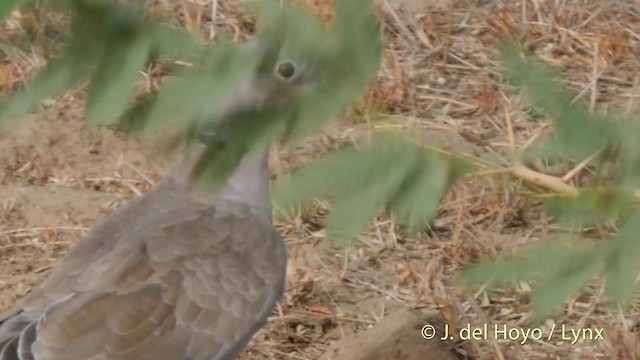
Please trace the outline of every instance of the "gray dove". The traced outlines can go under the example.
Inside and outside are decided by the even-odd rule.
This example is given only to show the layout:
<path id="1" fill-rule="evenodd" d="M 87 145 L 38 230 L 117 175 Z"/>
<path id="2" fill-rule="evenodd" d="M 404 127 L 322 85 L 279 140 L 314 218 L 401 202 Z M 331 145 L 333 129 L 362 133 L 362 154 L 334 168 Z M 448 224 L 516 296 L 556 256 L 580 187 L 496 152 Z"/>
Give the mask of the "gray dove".
<path id="1" fill-rule="evenodd" d="M 285 290 L 286 252 L 283 240 L 273 227 L 268 196 L 268 148 L 246 155 L 224 185 L 216 193 L 205 193 L 193 186 L 189 174 L 206 148 L 201 143 L 162 180 L 156 189 L 125 204 L 97 222 L 78 242 L 41 285 L 35 288 L 14 308 L 0 318 L 0 360 L 7 360 L 109 360 L 224 360 L 235 359 L 265 322 Z M 304 65 L 276 57 L 268 73 L 257 71 L 252 80 L 230 92 L 229 102 L 220 112 L 221 121 L 243 121 L 241 115 L 260 108 L 274 99 L 286 106 L 288 99 L 306 86 Z"/>

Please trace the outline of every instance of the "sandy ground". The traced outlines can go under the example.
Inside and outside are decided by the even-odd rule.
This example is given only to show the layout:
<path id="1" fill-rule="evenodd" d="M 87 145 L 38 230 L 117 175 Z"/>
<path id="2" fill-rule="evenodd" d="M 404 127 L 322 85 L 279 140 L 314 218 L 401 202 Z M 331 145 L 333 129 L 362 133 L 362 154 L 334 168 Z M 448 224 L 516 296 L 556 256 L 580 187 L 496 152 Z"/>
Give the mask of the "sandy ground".
<path id="1" fill-rule="evenodd" d="M 527 19 L 529 34 L 538 45 L 538 55 L 561 68 L 568 87 L 592 100 L 594 108 L 636 112 L 639 93 L 637 75 L 640 71 L 640 3 L 636 1 L 582 1 L 574 3 L 531 0 L 503 8 L 499 1 L 441 1 L 429 8 L 404 1 L 411 10 L 402 12 L 395 3 L 380 5 L 387 27 L 385 34 L 385 60 L 376 85 L 365 97 L 363 107 L 374 107 L 388 115 L 367 123 L 357 110 L 298 147 L 277 149 L 272 158 L 273 173 L 282 174 L 342 144 L 363 140 L 373 130 L 397 126 L 419 134 L 427 146 L 466 153 L 471 159 L 499 170 L 508 167 L 509 137 L 520 147 L 546 127 L 545 120 L 533 119 L 521 98 L 504 93 L 506 85 L 497 68 L 491 48 L 498 34 L 520 26 L 523 17 Z M 398 307 L 438 311 L 453 327 L 478 326 L 486 323 L 528 328 L 530 285 L 525 283 L 505 291 L 462 292 L 456 280 L 459 272 L 473 259 L 485 258 L 543 238 L 552 230 L 538 202 L 521 195 L 527 184 L 500 171 L 498 176 L 473 179 L 457 185 L 442 202 L 431 234 L 416 239 L 397 232 L 391 219 L 381 214 L 353 248 L 335 254 L 324 250 L 323 222 L 332 205 L 321 201 L 299 216 L 280 216 L 277 226 L 286 238 L 290 257 L 287 295 L 265 329 L 258 334 L 241 359 L 317 359 L 329 345 L 351 333 L 365 331 Z M 151 147 L 109 131 L 87 130 L 82 116 L 83 92 L 73 92 L 42 106 L 41 110 L 0 130 L 0 311 L 5 310 L 40 282 L 95 220 L 130 199 L 153 188 L 175 160 L 153 156 Z M 634 359 L 640 356 L 638 333 L 639 307 L 623 313 L 606 308 L 602 295 L 602 284 L 596 281 L 569 301 L 559 314 L 542 325 L 547 330 L 552 324 L 606 329 L 603 341 L 582 340 L 574 344 L 562 339 L 526 342 L 490 339 L 460 344 L 456 351 L 462 357 L 477 359 Z M 178 6 L 158 6 L 160 12 L 175 11 L 177 21 L 185 23 L 184 14 L 201 7 L 195 26 L 207 34 L 211 2 L 188 2 L 186 13 Z M 220 6 L 217 23 L 221 32 L 242 26 L 232 2 Z M 14 53 L 4 55 L 0 76 L 8 66 L 27 67 Z M 306 1 L 323 13 L 328 1 Z M 596 41 L 599 48 L 595 83 L 593 53 Z M 4 85 L 23 80 L 20 76 L 0 78 Z M 504 114 L 513 121 L 513 132 L 509 133 Z M 567 170 L 542 169 L 550 173 Z"/>

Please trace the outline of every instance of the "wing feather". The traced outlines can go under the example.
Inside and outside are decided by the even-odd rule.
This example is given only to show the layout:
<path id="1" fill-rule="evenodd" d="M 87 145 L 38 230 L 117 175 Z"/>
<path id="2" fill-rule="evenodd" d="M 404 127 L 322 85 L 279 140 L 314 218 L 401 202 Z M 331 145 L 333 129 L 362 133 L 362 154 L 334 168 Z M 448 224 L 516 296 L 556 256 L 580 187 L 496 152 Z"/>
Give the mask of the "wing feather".
<path id="1" fill-rule="evenodd" d="M 3 350 L 6 354 L 21 351 L 20 360 L 28 359 L 32 350 L 34 360 L 139 359 L 227 359 L 236 355 L 263 324 L 284 291 L 286 256 L 282 240 L 269 223 L 253 215 L 250 208 L 236 204 L 224 204 L 218 207 L 198 203 L 176 204 L 171 208 L 148 213 L 135 223 L 120 223 L 114 239 L 108 240 L 104 227 L 118 223 L 109 218 L 101 223 L 102 230 L 92 230 L 44 283 L 25 299 L 23 308 L 14 313 L 7 322 L 20 323 L 11 317 L 22 316 L 20 342 L 8 341 Z M 41 311 L 43 316 L 26 318 L 24 310 Z M 135 213 L 142 202 L 123 211 L 123 215 Z M 0 341 L 4 327 L 0 322 Z"/>

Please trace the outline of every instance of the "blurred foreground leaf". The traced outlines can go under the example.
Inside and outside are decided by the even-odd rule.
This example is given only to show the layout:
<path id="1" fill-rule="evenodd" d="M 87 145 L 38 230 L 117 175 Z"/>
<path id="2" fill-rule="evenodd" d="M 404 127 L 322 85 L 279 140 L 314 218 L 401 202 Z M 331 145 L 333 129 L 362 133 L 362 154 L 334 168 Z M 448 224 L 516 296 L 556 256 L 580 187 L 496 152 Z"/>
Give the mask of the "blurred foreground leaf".
<path id="1" fill-rule="evenodd" d="M 421 147 L 406 140 L 395 136 L 384 136 L 372 146 L 359 150 L 351 147 L 332 153 L 291 175 L 289 179 L 282 181 L 274 190 L 276 202 L 285 208 L 290 208 L 298 204 L 306 205 L 316 197 L 327 196 L 335 196 L 336 203 L 329 217 L 327 230 L 330 237 L 334 239 L 349 239 L 365 228 L 368 223 L 382 207 L 386 208 L 397 213 L 399 222 L 408 225 L 415 231 L 424 229 L 433 215 L 441 198 L 452 182 L 463 174 L 464 168 L 461 162 L 430 153 Z"/>
<path id="2" fill-rule="evenodd" d="M 0 23 L 16 8 L 21 1 L 22 0 L 4 0 L 0 1 Z"/>
<path id="3" fill-rule="evenodd" d="M 594 160 L 596 167 L 606 161 L 614 162 L 619 170 L 605 177 L 597 175 L 593 183 L 584 185 L 576 198 L 555 197 L 546 204 L 548 213 L 559 223 L 578 227 L 587 224 L 602 224 L 618 219 L 622 228 L 619 234 L 602 245 L 576 236 L 561 240 L 557 237 L 521 251 L 521 255 L 513 257 L 501 256 L 489 261 L 472 266 L 464 277 L 468 285 L 493 284 L 505 285 L 520 280 L 541 280 L 540 284 L 533 294 L 532 309 L 536 320 L 549 315 L 569 297 L 597 275 L 603 271 L 606 279 L 607 293 L 615 304 L 629 304 L 636 294 L 640 246 L 637 235 L 640 231 L 640 220 L 637 209 L 636 190 L 640 184 L 640 148 L 637 143 L 640 126 L 637 119 L 627 119 L 614 115 L 604 116 L 590 113 L 582 103 L 571 104 L 572 97 L 563 90 L 555 75 L 546 67 L 537 62 L 522 56 L 518 47 L 502 47 L 502 56 L 508 72 L 515 84 L 524 88 L 534 104 L 550 115 L 554 123 L 553 133 L 548 140 L 539 144 L 536 150 L 529 154 L 533 158 L 545 157 L 558 160 L 570 158 L 577 162 L 595 154 Z"/>
<path id="4" fill-rule="evenodd" d="M 212 47 L 199 46 L 191 35 L 150 19 L 139 5 L 103 0 L 74 0 L 60 3 L 67 6 L 71 14 L 71 35 L 59 59 L 33 81 L 0 103 L 0 123 L 17 118 L 44 99 L 58 95 L 89 77 L 90 82 L 86 105 L 86 117 L 89 124 L 95 126 L 115 125 L 115 120 L 120 119 L 119 129 L 147 133 L 170 126 L 189 144 L 204 134 L 225 132 L 229 137 L 223 151 L 209 152 L 195 172 L 217 183 L 224 179 L 244 155 L 258 144 L 263 144 L 279 137 L 298 139 L 317 129 L 356 100 L 375 76 L 381 62 L 381 39 L 380 24 L 370 0 L 336 0 L 336 15 L 328 30 L 321 21 L 292 6 L 277 6 L 271 1 L 257 1 L 259 19 L 257 41 L 251 46 L 239 46 L 222 42 Z M 286 108 L 276 105 L 243 114 L 229 114 L 228 104 L 234 99 L 242 101 L 252 80 L 264 74 L 272 75 L 276 64 L 284 59 L 307 62 L 300 64 L 313 69 L 317 80 L 313 89 L 296 96 Z M 179 73 L 156 93 L 143 96 L 141 101 L 129 107 L 132 93 L 139 77 L 138 73 L 148 61 L 163 57 L 186 57 L 193 66 Z M 219 119 L 224 116 L 245 117 L 246 121 L 231 121 L 222 130 Z M 264 99 L 264 104 L 283 103 L 278 99 Z M 220 150 L 221 143 L 210 147 Z M 292 94 L 279 94 L 284 98 Z"/>
<path id="5" fill-rule="evenodd" d="M 369 0 L 339 0 L 335 17 L 327 32 L 318 20 L 293 7 L 274 7 L 271 2 L 261 2 L 257 46 L 263 49 L 262 58 L 255 59 L 251 52 L 238 51 L 235 56 L 229 51 L 229 65 L 208 73 L 215 74 L 216 81 L 202 84 L 201 92 L 210 95 L 191 110 L 179 110 L 183 114 L 190 114 L 191 118 L 187 123 L 192 129 L 186 133 L 202 134 L 207 127 L 213 132 L 226 131 L 230 139 L 223 151 L 212 146 L 195 171 L 218 185 L 237 164 L 244 154 L 277 138 L 296 140 L 316 130 L 356 100 L 375 76 L 381 62 L 381 36 L 378 19 Z M 302 61 L 301 65 L 312 68 L 317 82 L 313 88 L 296 95 L 286 107 L 279 106 L 279 99 L 268 99 L 267 106 L 247 114 L 235 114 L 242 117 L 242 121 L 231 121 L 226 129 L 216 128 L 221 113 L 226 113 L 221 106 L 226 103 L 226 95 L 235 97 L 247 80 L 246 74 L 253 75 L 248 69 L 257 68 L 258 73 L 271 73 L 276 63 L 282 60 Z M 347 19 L 352 20 L 352 26 L 346 27 L 339 25 Z M 197 80 L 191 80 L 188 84 L 196 84 Z M 284 98 L 292 94 L 279 94 Z M 173 102 L 174 107 L 181 106 Z"/>
<path id="6" fill-rule="evenodd" d="M 12 93 L 0 103 L 0 124 L 8 120 L 15 119 L 33 108 L 39 102 L 51 96 L 52 94 L 62 92 L 85 75 L 86 73 L 83 68 L 76 67 L 74 63 L 68 59 L 64 58 L 49 63 L 43 72 L 34 80 L 30 83 L 26 84 L 22 90 Z"/>
<path id="7" fill-rule="evenodd" d="M 162 55 L 193 54 L 197 47 L 194 39 L 185 32 L 146 19 L 140 7 L 97 0 L 87 1 L 77 0 L 65 2 L 71 13 L 71 36 L 66 43 L 61 56 L 48 65 L 44 71 L 33 80 L 22 88 L 12 93 L 0 103 L 0 124 L 18 118 L 43 100 L 68 90 L 87 77 L 91 79 L 86 107 L 87 119 L 91 125 L 101 125 L 111 123 L 124 111 L 128 103 L 139 72 L 152 54 L 157 56 Z"/>
<path id="8" fill-rule="evenodd" d="M 631 304 L 636 297 L 638 286 L 637 280 L 639 271 L 638 262 L 640 258 L 640 242 L 637 235 L 640 234 L 640 214 L 636 211 L 625 225 L 616 238 L 609 242 L 604 253 L 606 276 L 607 293 L 615 303 L 619 303 L 624 306 Z"/>
<path id="9" fill-rule="evenodd" d="M 534 148 L 535 152 L 530 156 L 546 156 L 554 158 L 567 157 L 580 160 L 590 155 L 609 144 L 617 132 L 612 123 L 603 117 L 590 113 L 585 105 L 580 102 L 572 104 L 572 99 L 557 80 L 560 76 L 548 67 L 530 58 L 525 58 L 519 48 L 514 46 L 502 46 L 501 55 L 508 75 L 515 85 L 525 89 L 535 105 L 540 107 L 548 113 L 554 121 L 554 136 L 540 148 Z M 576 136 L 576 129 L 580 129 L 580 136 Z"/>
<path id="10" fill-rule="evenodd" d="M 518 256 L 499 256 L 489 261 L 475 265 L 464 274 L 463 278 L 469 285 L 498 286 L 503 286 L 522 281 L 542 280 L 543 284 L 533 294 L 532 312 L 537 320 L 547 316 L 590 279 L 602 268 L 602 263 L 598 259 L 598 254 L 592 244 L 587 240 L 577 241 L 571 238 L 554 237 L 546 242 L 522 249 Z"/>
<path id="11" fill-rule="evenodd" d="M 607 188 L 587 188 L 582 190 L 578 196 L 574 198 L 564 198 L 560 197 L 550 200 L 546 205 L 547 213 L 554 218 L 554 220 L 563 225 L 580 225 L 597 222 L 606 222 L 623 211 L 627 212 L 631 210 L 633 205 L 633 193 L 626 191 L 618 190 Z"/>
<path id="12" fill-rule="evenodd" d="M 142 34 L 134 38 L 123 37 L 114 41 L 112 47 L 103 57 L 96 70 L 89 89 L 86 107 L 86 119 L 92 126 L 114 123 L 118 118 L 129 102 L 130 95 L 134 89 L 141 69 L 147 61 L 149 54 L 151 42 L 147 34 Z"/>

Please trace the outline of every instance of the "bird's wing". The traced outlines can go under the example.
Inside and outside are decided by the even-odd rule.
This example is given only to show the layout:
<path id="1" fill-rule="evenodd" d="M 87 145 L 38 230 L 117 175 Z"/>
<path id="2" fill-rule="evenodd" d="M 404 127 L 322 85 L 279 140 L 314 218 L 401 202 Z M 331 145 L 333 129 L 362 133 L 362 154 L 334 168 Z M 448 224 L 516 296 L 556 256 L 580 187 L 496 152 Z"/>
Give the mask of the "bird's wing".
<path id="1" fill-rule="evenodd" d="M 284 290 L 286 260 L 283 243 L 271 225 L 254 216 L 248 208 L 228 204 L 224 209 L 208 206 L 190 210 L 158 212 L 130 229 L 118 243 L 75 277 L 73 289 L 50 304 L 41 317 L 24 328 L 20 335 L 5 343 L 5 353 L 10 354 L 12 349 L 23 357 L 9 357 L 5 359 L 66 360 L 109 359 L 128 360 L 139 359 L 159 360 L 168 359 L 232 359 L 263 324 Z M 49 282 L 40 293 L 49 294 L 47 287 L 57 285 Z"/>
<path id="2" fill-rule="evenodd" d="M 43 283 L 36 287 L 15 306 L 0 317 L 0 348 L 7 339 L 12 337 L 35 319 L 40 317 L 48 305 L 76 289 L 78 277 L 86 272 L 90 265 L 113 250 L 116 246 L 120 237 L 121 229 L 125 228 L 139 216 L 139 209 L 146 207 L 153 196 L 152 192 L 121 206 L 95 223 L 91 230 L 74 245 Z"/>

